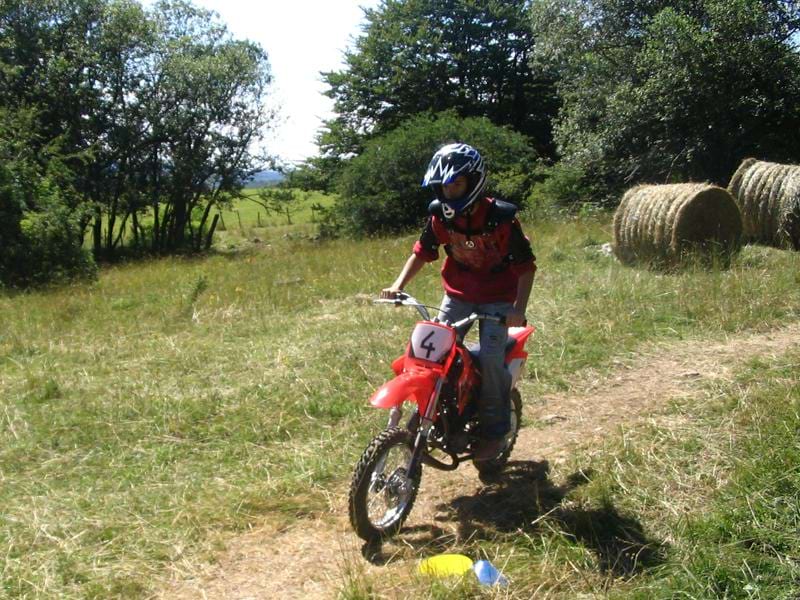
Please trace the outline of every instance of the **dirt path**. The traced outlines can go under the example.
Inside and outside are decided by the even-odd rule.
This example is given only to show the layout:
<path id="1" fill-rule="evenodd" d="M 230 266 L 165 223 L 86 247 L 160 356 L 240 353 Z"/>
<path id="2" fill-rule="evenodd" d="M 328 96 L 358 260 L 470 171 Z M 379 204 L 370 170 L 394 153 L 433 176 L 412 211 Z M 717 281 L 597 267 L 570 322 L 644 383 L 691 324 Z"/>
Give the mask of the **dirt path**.
<path id="1" fill-rule="evenodd" d="M 266 527 L 230 540 L 227 550 L 214 565 L 176 567 L 173 579 L 159 597 L 175 599 L 216 598 L 220 599 L 333 598 L 351 573 L 389 574 L 397 570 L 411 572 L 422 548 L 445 550 L 471 533 L 463 527 L 464 511 L 479 511 L 480 493 L 485 487 L 469 464 L 447 474 L 426 468 L 417 502 L 398 540 L 383 545 L 375 565 L 362 558 L 362 544 L 349 528 L 345 488 L 336 492 L 331 499 L 331 511 L 316 520 L 301 520 L 284 528 Z M 530 464 L 546 460 L 551 466 L 563 462 L 575 449 L 588 447 L 623 425 L 629 426 L 657 416 L 670 399 L 698 394 L 703 384 L 715 379 L 730 380 L 738 367 L 754 357 L 776 356 L 797 345 L 800 334 L 800 323 L 767 333 L 732 338 L 723 343 L 687 342 L 652 347 L 632 364 L 621 367 L 608 378 L 593 378 L 587 374 L 571 393 L 548 396 L 525 408 L 525 423 L 539 422 L 540 426 L 522 429 L 513 458 Z"/>

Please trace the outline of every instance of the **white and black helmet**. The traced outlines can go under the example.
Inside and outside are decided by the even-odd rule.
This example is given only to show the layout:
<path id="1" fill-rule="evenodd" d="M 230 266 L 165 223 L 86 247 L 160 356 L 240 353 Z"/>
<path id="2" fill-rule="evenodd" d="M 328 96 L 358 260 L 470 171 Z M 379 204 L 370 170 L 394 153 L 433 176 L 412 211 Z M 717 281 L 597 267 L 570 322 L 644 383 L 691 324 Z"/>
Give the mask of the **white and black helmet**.
<path id="1" fill-rule="evenodd" d="M 483 159 L 478 151 L 470 145 L 463 143 L 453 143 L 442 147 L 432 157 L 422 182 L 423 187 L 432 187 L 442 205 L 443 214 L 447 219 L 451 219 L 458 215 L 480 198 L 486 184 L 486 171 Z M 468 183 L 465 194 L 461 198 L 451 199 L 445 199 L 443 192 L 443 186 L 453 182 L 459 175 L 466 175 Z"/>

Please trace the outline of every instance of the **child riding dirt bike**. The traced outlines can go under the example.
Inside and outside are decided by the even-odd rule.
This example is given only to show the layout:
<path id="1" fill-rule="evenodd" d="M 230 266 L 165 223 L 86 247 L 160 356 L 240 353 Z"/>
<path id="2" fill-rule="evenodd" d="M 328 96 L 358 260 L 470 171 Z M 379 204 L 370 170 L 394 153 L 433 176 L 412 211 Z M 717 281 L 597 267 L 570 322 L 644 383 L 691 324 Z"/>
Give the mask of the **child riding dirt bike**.
<path id="1" fill-rule="evenodd" d="M 395 300 L 426 263 L 439 259 L 439 245 L 444 245 L 446 256 L 441 273 L 445 292 L 440 311 L 451 322 L 461 321 L 474 312 L 503 316 L 503 322 L 486 319 L 480 321 L 480 348 L 478 361 L 482 377 L 478 405 L 482 442 L 474 456 L 474 462 L 494 460 L 504 447 L 504 439 L 510 428 L 511 405 L 509 400 L 511 377 L 505 365 L 508 328 L 525 324 L 525 312 L 533 284 L 536 265 L 529 240 L 524 234 L 516 217 L 516 207 L 512 204 L 485 196 L 486 169 L 480 153 L 468 144 L 454 143 L 443 146 L 432 157 L 422 183 L 434 191 L 437 199 L 430 204 L 428 221 L 410 256 L 394 283 L 381 291 L 380 298 Z"/>
<path id="2" fill-rule="evenodd" d="M 392 536 L 399 531 L 411 511 L 419 489 L 424 467 L 451 472 L 471 460 L 482 479 L 495 477 L 503 470 L 512 452 L 521 426 L 522 398 L 517 387 L 528 355 L 525 345 L 535 329 L 530 326 L 508 328 L 509 341 L 504 350 L 504 366 L 511 379 L 510 406 L 510 427 L 503 439 L 499 454 L 491 460 L 475 461 L 475 455 L 481 446 L 478 400 L 482 377 L 477 365 L 479 350 L 459 339 L 461 333 L 475 322 L 505 324 L 505 317 L 494 314 L 474 312 L 461 320 L 451 321 L 441 313 L 431 317 L 430 307 L 401 291 L 394 299 L 376 299 L 375 304 L 415 307 L 422 319 L 414 326 L 404 354 L 392 362 L 393 377 L 377 389 L 370 398 L 370 405 L 390 411 L 387 424 L 370 442 L 362 454 L 353 473 L 348 500 L 350 522 L 358 536 L 369 542 Z M 413 413 L 402 426 L 403 411 L 410 404 Z"/>

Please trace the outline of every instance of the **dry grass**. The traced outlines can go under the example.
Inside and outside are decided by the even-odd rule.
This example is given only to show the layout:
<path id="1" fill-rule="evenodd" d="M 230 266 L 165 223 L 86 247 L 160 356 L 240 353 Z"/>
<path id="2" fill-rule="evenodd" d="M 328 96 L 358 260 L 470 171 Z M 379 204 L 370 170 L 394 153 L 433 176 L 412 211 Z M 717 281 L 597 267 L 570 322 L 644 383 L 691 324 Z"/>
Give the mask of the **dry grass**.
<path id="1" fill-rule="evenodd" d="M 633 188 L 626 193 L 614 217 L 614 248 L 617 256 L 623 263 L 632 264 L 645 262 L 658 266 L 673 266 L 680 263 L 690 256 L 728 256 L 739 249 L 741 232 L 741 221 L 738 210 L 733 200 L 725 190 L 708 184 L 675 184 L 671 185 L 646 185 Z"/>
<path id="2" fill-rule="evenodd" d="M 800 166 L 771 163 L 748 158 L 740 166 L 732 178 L 728 188 L 740 208 L 743 224 L 743 235 L 746 240 L 778 247 L 792 247 L 796 250 L 800 249 Z"/>
<path id="3" fill-rule="evenodd" d="M 148 597 L 172 564 L 196 564 L 214 553 L 217 543 L 263 522 L 308 524 L 309 517 L 330 511 L 331 491 L 346 481 L 359 454 L 386 416 L 368 408 L 365 399 L 390 374 L 389 362 L 401 351 L 414 315 L 368 304 L 370 296 L 393 279 L 415 239 L 411 236 L 395 239 L 323 242 L 279 237 L 245 252 L 218 254 L 199 259 L 164 259 L 105 267 L 96 283 L 0 296 L 0 540 L 4 552 L 0 597 L 31 598 Z M 747 247 L 728 271 L 685 271 L 672 275 L 623 268 L 597 249 L 611 237 L 609 221 L 531 222 L 525 229 L 532 235 L 540 267 L 528 317 L 538 326 L 528 366 L 529 399 L 543 392 L 567 389 L 576 372 L 588 368 L 603 372 L 653 339 L 733 335 L 798 319 L 800 254 L 762 247 Z M 569 591 L 564 579 L 577 565 L 581 576 L 593 576 L 591 551 L 563 536 L 539 536 L 537 531 L 525 536 L 503 533 L 475 542 L 473 555 L 494 557 L 497 535 L 513 541 L 514 553 L 505 572 L 515 578 L 519 597 L 530 597 L 544 583 L 540 597 Z M 438 302 L 441 292 L 437 264 L 422 272 L 410 290 L 419 298 Z M 599 515 L 613 520 L 614 512 L 578 509 L 566 513 L 567 522 Z M 544 485 L 527 478 L 523 490 Z M 580 522 L 568 531 L 585 531 Z"/>

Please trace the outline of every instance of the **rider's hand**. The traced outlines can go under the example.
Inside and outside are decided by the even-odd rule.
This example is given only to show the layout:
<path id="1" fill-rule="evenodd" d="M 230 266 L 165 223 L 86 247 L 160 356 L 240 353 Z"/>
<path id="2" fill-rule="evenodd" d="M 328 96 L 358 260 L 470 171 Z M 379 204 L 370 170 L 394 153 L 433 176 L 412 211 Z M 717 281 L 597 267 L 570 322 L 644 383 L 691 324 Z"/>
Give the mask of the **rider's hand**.
<path id="1" fill-rule="evenodd" d="M 380 299 L 388 299 L 392 300 L 397 298 L 397 295 L 403 291 L 401 288 L 393 287 L 394 286 L 381 290 L 380 295 Z"/>
<path id="2" fill-rule="evenodd" d="M 525 313 L 516 308 L 512 308 L 506 313 L 505 318 L 506 326 L 511 327 L 520 327 L 526 325 L 526 320 Z"/>

